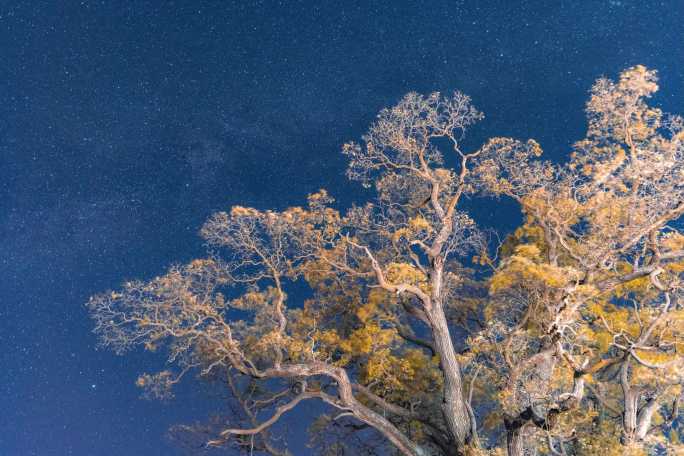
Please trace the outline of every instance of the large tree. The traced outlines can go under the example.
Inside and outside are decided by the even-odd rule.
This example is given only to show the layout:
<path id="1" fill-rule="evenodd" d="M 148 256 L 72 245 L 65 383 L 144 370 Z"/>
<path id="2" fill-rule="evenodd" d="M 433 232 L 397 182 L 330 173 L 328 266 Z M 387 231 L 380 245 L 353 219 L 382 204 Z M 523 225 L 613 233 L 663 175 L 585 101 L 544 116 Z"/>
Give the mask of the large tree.
<path id="1" fill-rule="evenodd" d="M 166 349 L 174 369 L 140 377 L 137 383 L 152 395 L 163 397 L 188 372 L 223 385 L 230 399 L 226 415 L 205 426 L 182 427 L 208 446 L 273 455 L 289 454 L 285 443 L 274 436 L 273 426 L 304 400 L 320 400 L 328 410 L 312 423 L 317 433 L 311 442 L 323 454 L 463 455 L 468 454 L 646 454 L 654 450 L 680 452 L 678 419 L 683 372 L 684 315 L 680 277 L 684 267 L 684 237 L 676 228 L 684 209 L 684 121 L 646 104 L 658 87 L 655 72 L 638 65 L 623 72 L 617 82 L 602 78 L 593 86 L 587 106 L 588 131 L 563 164 L 541 160 L 542 150 L 537 142 L 495 137 L 476 150 L 463 150 L 465 131 L 483 117 L 459 91 L 450 96 L 407 94 L 396 106 L 381 111 L 360 143 L 345 144 L 349 178 L 377 191 L 372 201 L 341 213 L 324 190 L 309 196 L 307 205 L 278 212 L 239 207 L 213 215 L 201 230 L 210 254 L 147 282 L 128 282 L 119 290 L 96 295 L 88 303 L 101 343 L 121 353 L 141 344 L 149 350 Z M 466 198 L 484 201 L 508 197 L 519 204 L 525 222 L 512 234 L 481 230 L 462 208 Z"/>

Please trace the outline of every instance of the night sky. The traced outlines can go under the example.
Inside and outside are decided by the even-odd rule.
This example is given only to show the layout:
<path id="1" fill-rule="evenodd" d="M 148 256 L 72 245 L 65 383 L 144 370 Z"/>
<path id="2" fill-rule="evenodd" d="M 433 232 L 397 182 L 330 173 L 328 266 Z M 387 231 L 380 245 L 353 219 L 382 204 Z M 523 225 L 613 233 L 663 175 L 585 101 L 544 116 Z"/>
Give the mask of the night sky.
<path id="1" fill-rule="evenodd" d="M 164 368 L 161 357 L 138 351 L 123 357 L 99 349 L 84 304 L 90 295 L 113 288 L 128 279 L 147 279 L 163 273 L 172 262 L 182 262 L 204 254 L 198 228 L 211 213 L 237 204 L 278 209 L 303 203 L 307 193 L 326 187 L 343 207 L 371 195 L 344 178 L 345 162 L 339 151 L 342 142 L 360 137 L 380 108 L 393 104 L 408 91 L 464 91 L 488 117 L 472 130 L 468 144 L 474 148 L 487 136 L 535 137 L 552 159 L 561 160 L 584 131 L 583 105 L 592 82 L 603 74 L 614 78 L 622 69 L 639 63 L 659 70 L 662 89 L 656 101 L 667 111 L 684 112 L 684 0 L 591 0 L 379 2 L 123 1 L 0 1 L 0 408 L 0 455 L 171 455 L 179 453 L 165 435 L 170 424 L 195 422 L 220 409 L 220 399 L 192 378 L 181 385 L 174 402 L 143 401 L 134 383 L 139 373 Z M 515 225 L 518 215 L 506 205 L 479 205 L 478 220 L 503 232 Z M 303 426 L 292 425 L 294 454 L 305 454 Z"/>

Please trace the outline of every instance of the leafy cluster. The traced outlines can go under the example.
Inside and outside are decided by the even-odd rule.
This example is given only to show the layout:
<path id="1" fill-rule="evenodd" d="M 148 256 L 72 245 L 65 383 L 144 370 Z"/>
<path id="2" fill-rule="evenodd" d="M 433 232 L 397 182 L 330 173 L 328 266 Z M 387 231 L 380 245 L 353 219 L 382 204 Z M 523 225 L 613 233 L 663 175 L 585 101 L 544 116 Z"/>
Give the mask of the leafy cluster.
<path id="1" fill-rule="evenodd" d="M 495 137 L 473 152 L 462 150 L 464 132 L 483 117 L 459 91 L 449 96 L 408 94 L 394 107 L 382 110 L 360 143 L 347 143 L 342 150 L 349 159 L 348 177 L 376 190 L 374 200 L 341 213 L 324 190 L 309 196 L 307 205 L 278 212 L 237 206 L 212 216 L 201 230 L 210 254 L 149 281 L 126 283 L 120 290 L 93 296 L 88 305 L 102 344 L 122 353 L 136 346 L 168 352 L 169 366 L 158 374 L 143 374 L 137 382 L 150 396 L 170 398 L 173 386 L 190 372 L 223 385 L 230 399 L 228 413 L 206 425 L 180 427 L 182 434 L 200 436 L 204 445 L 253 454 L 290 454 L 276 431 L 289 412 L 307 399 L 325 402 L 327 411 L 312 424 L 312 444 L 322 454 L 487 455 L 555 454 L 562 455 L 682 453 L 680 402 L 684 377 L 684 308 L 681 276 L 684 269 L 684 236 L 677 227 L 684 208 L 684 120 L 647 104 L 658 88 L 656 73 L 639 65 L 623 72 L 617 82 L 602 78 L 593 86 L 587 106 L 587 136 L 575 144 L 566 164 L 545 162 L 538 142 Z M 524 223 L 498 244 L 462 209 L 465 198 L 506 197 L 519 203 Z"/>

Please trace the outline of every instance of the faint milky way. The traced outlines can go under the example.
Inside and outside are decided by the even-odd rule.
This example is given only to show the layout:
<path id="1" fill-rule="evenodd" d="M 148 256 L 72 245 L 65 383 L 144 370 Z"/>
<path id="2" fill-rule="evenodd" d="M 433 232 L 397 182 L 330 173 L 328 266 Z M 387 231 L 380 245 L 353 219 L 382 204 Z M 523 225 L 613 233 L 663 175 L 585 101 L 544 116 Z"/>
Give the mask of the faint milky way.
<path id="1" fill-rule="evenodd" d="M 467 140 L 471 146 L 492 135 L 538 138 L 549 157 L 561 157 L 584 130 L 583 104 L 592 80 L 640 63 L 659 70 L 667 95 L 657 100 L 667 111 L 681 111 L 684 85 L 683 10 L 681 0 L 440 1 L 421 6 L 413 2 L 191 2 L 26 1 L 0 3 L 0 220 L 0 400 L 0 455 L 180 455 L 164 436 L 170 424 L 200 421 L 219 408 L 216 393 L 190 380 L 180 385 L 178 400 L 162 403 L 141 401 L 134 381 L 141 372 L 163 369 L 161 358 L 141 353 L 122 358 L 98 349 L 84 305 L 90 294 L 115 287 L 125 280 L 157 276 L 171 263 L 184 261 L 202 252 L 197 232 L 207 215 L 235 204 L 277 208 L 301 203 L 307 193 L 325 186 L 343 206 L 363 199 L 363 191 L 346 181 L 340 143 L 360 136 L 377 111 L 410 91 L 463 90 L 488 117 Z M 504 218 L 513 227 L 518 215 L 504 203 L 478 213 L 483 225 Z M 292 443 L 295 455 L 308 455 L 303 431 Z M 310 420 L 304 408 L 302 422 Z"/>

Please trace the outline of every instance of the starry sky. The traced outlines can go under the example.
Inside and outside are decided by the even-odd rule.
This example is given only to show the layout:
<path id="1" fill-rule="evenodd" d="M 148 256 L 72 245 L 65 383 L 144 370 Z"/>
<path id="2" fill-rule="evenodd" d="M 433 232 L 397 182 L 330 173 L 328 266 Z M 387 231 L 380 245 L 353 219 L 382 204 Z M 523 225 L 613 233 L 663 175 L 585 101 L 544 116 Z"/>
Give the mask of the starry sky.
<path id="1" fill-rule="evenodd" d="M 163 359 L 138 351 L 124 357 L 99 349 L 84 304 L 90 295 L 115 287 L 127 279 L 155 277 L 172 264 L 203 255 L 198 230 L 210 213 L 238 204 L 278 209 L 304 202 L 306 194 L 325 186 L 343 207 L 370 195 L 345 179 L 341 143 L 359 137 L 379 110 L 396 102 L 404 93 L 463 90 L 488 117 L 472 131 L 468 143 L 473 149 L 487 136 L 535 137 L 551 158 L 561 161 L 584 130 L 583 103 L 593 80 L 639 63 L 659 70 L 662 90 L 656 100 L 665 110 L 684 112 L 684 0 L 627 0 L 319 1 L 23 1 L 0 0 L 0 455 L 180 455 L 165 435 L 170 424 L 196 422 L 218 407 L 211 391 L 192 379 L 180 386 L 175 402 L 144 402 L 134 384 L 139 372 L 163 369 Z M 477 219 L 504 232 L 516 224 L 518 215 L 506 203 L 479 207 Z M 295 454 L 308 454 L 301 437 L 290 446 Z"/>

